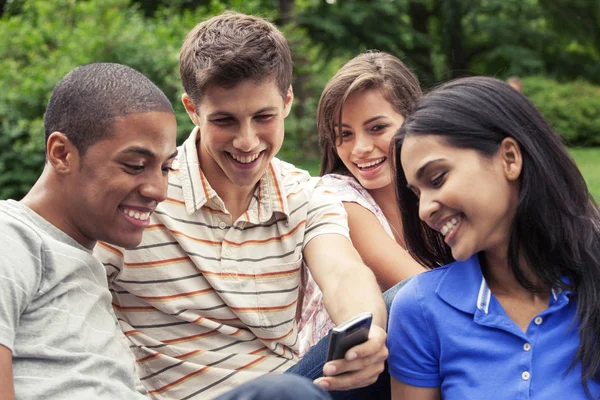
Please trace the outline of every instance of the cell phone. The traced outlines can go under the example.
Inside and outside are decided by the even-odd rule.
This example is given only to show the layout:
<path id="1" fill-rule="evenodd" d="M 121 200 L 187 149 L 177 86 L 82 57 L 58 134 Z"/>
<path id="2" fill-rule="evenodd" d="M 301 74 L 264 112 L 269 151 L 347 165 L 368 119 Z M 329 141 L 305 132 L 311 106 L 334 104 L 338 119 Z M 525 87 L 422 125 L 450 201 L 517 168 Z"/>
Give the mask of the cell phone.
<path id="1" fill-rule="evenodd" d="M 333 328 L 331 331 L 328 347 L 327 361 L 345 358 L 344 357 L 347 351 L 351 348 L 368 340 L 368 335 L 372 320 L 372 315 L 369 311 L 358 315 Z"/>

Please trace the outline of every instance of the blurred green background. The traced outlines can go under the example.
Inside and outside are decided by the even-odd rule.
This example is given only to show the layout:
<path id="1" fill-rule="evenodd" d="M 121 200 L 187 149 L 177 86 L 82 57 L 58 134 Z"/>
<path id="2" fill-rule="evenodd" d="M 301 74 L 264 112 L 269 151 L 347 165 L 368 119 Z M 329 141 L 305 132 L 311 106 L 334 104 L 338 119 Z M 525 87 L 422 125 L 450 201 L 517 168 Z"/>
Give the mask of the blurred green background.
<path id="1" fill-rule="evenodd" d="M 569 146 L 596 199 L 600 199 L 600 146 L 600 104 L 600 0 L 197 0 L 52 0 L 0 0 L 0 194 L 0 199 L 23 197 L 41 171 L 44 159 L 43 112 L 53 87 L 65 74 L 78 65 L 98 61 L 120 62 L 142 71 L 162 88 L 175 105 L 179 126 L 179 143 L 187 136 L 192 127 L 179 100 L 182 94 L 177 65 L 178 52 L 185 35 L 195 24 L 226 9 L 260 15 L 276 23 L 284 32 L 290 43 L 295 63 L 294 82 L 295 101 L 292 113 L 286 123 L 286 140 L 279 156 L 317 173 L 319 151 L 315 126 L 316 107 L 323 85 L 344 62 L 368 48 L 386 51 L 399 57 L 415 71 L 425 89 L 455 77 L 470 75 L 489 75 L 504 79 L 510 76 L 520 76 L 524 93 L 531 98 Z"/>

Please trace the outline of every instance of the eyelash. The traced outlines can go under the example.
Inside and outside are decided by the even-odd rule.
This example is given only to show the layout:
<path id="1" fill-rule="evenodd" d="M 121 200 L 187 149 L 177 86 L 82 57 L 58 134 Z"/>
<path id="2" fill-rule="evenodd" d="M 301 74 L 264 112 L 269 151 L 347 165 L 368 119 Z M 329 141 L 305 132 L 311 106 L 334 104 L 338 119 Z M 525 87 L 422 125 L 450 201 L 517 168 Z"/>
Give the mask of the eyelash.
<path id="1" fill-rule="evenodd" d="M 256 118 L 257 119 L 261 122 L 267 121 L 273 118 L 274 116 L 274 114 L 259 114 L 261 115 L 257 115 Z"/>
<path id="2" fill-rule="evenodd" d="M 447 173 L 448 172 L 444 172 L 442 173 L 441 173 L 434 178 L 430 180 L 430 184 L 434 187 L 439 187 Z"/>
<path id="3" fill-rule="evenodd" d="M 144 165 L 140 165 L 124 164 L 126 163 L 122 164 L 128 169 L 134 171 L 135 173 L 139 173 L 144 169 Z"/>
<path id="4" fill-rule="evenodd" d="M 371 129 L 372 131 L 377 132 L 378 132 L 386 128 L 387 128 L 388 125 L 384 124 L 377 124 L 379 125 L 374 125 Z"/>
<path id="5" fill-rule="evenodd" d="M 135 173 L 133 174 L 138 174 L 142 172 L 145 168 L 145 166 L 143 165 L 139 165 L 125 164 L 126 163 L 122 164 L 128 169 L 129 169 Z M 161 167 L 163 173 L 167 173 L 175 171 L 174 170 L 171 166 Z"/>

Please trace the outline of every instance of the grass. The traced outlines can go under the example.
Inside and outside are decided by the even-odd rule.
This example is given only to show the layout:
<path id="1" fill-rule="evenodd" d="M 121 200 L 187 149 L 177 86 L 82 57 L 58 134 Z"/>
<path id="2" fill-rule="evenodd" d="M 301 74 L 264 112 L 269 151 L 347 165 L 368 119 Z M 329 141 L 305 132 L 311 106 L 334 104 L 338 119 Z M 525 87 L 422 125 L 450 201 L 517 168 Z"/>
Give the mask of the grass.
<path id="1" fill-rule="evenodd" d="M 570 151 L 587 183 L 589 189 L 594 198 L 598 202 L 600 202 L 600 148 L 572 148 Z M 317 176 L 319 172 L 319 160 L 308 160 L 294 164 L 298 167 L 309 171 L 312 176 Z"/>
<path id="2" fill-rule="evenodd" d="M 572 148 L 570 152 L 577 164 L 588 186 L 589 191 L 597 202 L 600 202 L 600 148 Z"/>

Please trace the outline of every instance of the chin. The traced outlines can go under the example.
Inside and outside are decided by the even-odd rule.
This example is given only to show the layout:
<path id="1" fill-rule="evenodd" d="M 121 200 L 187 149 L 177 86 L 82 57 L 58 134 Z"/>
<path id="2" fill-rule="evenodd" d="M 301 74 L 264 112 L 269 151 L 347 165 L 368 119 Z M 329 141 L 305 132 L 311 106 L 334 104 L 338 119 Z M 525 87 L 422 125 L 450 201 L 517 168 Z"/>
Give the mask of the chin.
<path id="1" fill-rule="evenodd" d="M 470 252 L 461 251 L 457 250 L 458 251 L 452 250 L 452 254 L 453 258 L 457 261 L 464 261 L 469 259 L 474 253 Z"/>
<path id="2" fill-rule="evenodd" d="M 124 238 L 113 238 L 106 240 L 102 240 L 108 243 L 127 249 L 132 249 L 138 247 L 142 240 L 142 233 L 134 235 Z"/>

